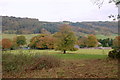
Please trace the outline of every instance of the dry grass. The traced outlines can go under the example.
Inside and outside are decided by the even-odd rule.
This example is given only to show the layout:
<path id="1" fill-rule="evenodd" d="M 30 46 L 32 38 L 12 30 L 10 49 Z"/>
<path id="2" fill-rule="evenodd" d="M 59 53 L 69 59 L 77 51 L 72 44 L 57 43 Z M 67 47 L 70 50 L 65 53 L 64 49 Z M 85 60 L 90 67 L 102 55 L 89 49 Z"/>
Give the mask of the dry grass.
<path id="1" fill-rule="evenodd" d="M 57 67 L 55 67 L 48 69 L 44 69 L 44 68 L 39 70 L 39 69 L 34 70 L 30 70 L 26 72 L 24 72 L 20 74 L 17 74 L 13 76 L 10 74 L 4 74 L 3 77 L 5 78 L 12 77 L 10 78 L 14 77 L 18 77 L 18 75 L 19 75 L 19 78 L 116 78 L 117 76 L 117 60 L 103 59 L 83 59 L 85 60 L 81 59 L 83 60 L 62 60 L 62 62 L 61 66 Z"/>

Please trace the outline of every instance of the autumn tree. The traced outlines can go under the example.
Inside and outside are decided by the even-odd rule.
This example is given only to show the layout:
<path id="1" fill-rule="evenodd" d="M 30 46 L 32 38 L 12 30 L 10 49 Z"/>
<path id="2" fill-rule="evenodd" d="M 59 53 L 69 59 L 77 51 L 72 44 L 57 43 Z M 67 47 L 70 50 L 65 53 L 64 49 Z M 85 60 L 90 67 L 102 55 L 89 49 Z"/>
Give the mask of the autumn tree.
<path id="1" fill-rule="evenodd" d="M 39 35 L 34 37 L 30 40 L 30 44 L 28 45 L 32 48 L 43 49 L 53 49 L 54 48 L 55 38 L 51 36 L 53 35 L 42 34 Z"/>
<path id="2" fill-rule="evenodd" d="M 114 40 L 113 41 L 113 47 L 116 49 L 120 49 L 120 36 L 116 36 Z"/>
<path id="3" fill-rule="evenodd" d="M 49 36 L 44 36 L 46 37 L 41 37 L 37 43 L 36 42 L 36 47 L 42 49 L 53 49 L 54 47 L 54 38 Z"/>
<path id="4" fill-rule="evenodd" d="M 16 40 L 17 40 L 17 37 L 14 37 L 12 41 L 12 45 L 11 49 L 14 50 L 18 48 L 19 47 Z"/>
<path id="5" fill-rule="evenodd" d="M 57 39 L 56 43 L 55 44 L 55 48 L 56 50 L 60 50 L 63 51 L 64 55 L 66 52 L 66 51 L 71 50 L 69 51 L 76 49 L 74 48 L 76 41 L 76 37 L 74 33 L 69 25 L 65 25 L 65 24 L 61 26 L 60 27 L 60 31 L 55 34 L 57 35 L 55 35 Z"/>
<path id="6" fill-rule="evenodd" d="M 48 36 L 45 34 L 42 34 L 35 36 L 30 39 L 30 42 L 29 47 L 34 49 L 38 47 L 36 46 L 39 41 L 40 38 L 43 37 Z"/>
<path id="7" fill-rule="evenodd" d="M 17 36 L 16 38 L 16 42 L 19 47 L 25 45 L 26 44 L 26 40 L 25 36 Z"/>
<path id="8" fill-rule="evenodd" d="M 88 47 L 94 47 L 98 46 L 98 41 L 95 35 L 91 34 L 90 33 L 87 37 L 87 41 L 86 39 L 87 43 L 86 42 L 87 46 Z"/>
<path id="9" fill-rule="evenodd" d="M 5 50 L 10 49 L 12 46 L 12 41 L 9 39 L 6 38 L 2 39 L 2 49 Z"/>
<path id="10" fill-rule="evenodd" d="M 87 46 L 87 37 L 80 37 L 78 41 L 78 45 L 82 48 Z"/>

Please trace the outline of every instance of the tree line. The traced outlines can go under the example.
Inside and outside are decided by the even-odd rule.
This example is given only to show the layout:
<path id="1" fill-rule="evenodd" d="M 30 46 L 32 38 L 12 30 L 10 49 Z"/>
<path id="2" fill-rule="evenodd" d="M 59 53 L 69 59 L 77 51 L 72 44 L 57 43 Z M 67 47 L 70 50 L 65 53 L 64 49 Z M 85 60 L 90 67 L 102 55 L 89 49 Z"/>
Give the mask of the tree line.
<path id="1" fill-rule="evenodd" d="M 108 47 L 119 48 L 120 46 L 120 44 L 117 43 L 120 43 L 120 36 L 118 36 L 114 39 L 106 38 L 108 39 L 97 39 L 95 35 L 91 34 L 90 34 L 86 36 L 80 36 L 79 38 L 74 34 L 76 33 L 72 30 L 72 26 L 70 26 L 65 24 L 60 26 L 59 31 L 53 34 L 49 33 L 44 30 L 43 29 L 43 34 L 40 34 L 31 38 L 29 44 L 27 44 L 25 36 L 17 36 L 13 38 L 13 40 L 8 39 L 6 38 L 2 39 L 1 43 L 0 41 L 3 50 L 7 50 L 9 49 L 13 50 L 16 49 L 21 48 L 25 45 L 28 45 L 26 46 L 32 49 L 51 49 L 60 50 L 64 52 L 62 53 L 66 53 L 66 51 L 74 51 L 78 49 L 78 48 L 75 47 L 75 45 L 79 45 L 81 47 L 79 48 L 90 47 L 99 47 L 97 46 Z"/>

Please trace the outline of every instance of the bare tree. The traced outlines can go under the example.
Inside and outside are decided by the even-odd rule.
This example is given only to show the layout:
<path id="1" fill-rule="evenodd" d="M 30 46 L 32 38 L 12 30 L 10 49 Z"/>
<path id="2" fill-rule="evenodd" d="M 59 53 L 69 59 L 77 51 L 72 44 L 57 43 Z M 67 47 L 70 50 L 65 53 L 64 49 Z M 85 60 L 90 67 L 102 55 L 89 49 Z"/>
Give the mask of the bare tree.
<path id="1" fill-rule="evenodd" d="M 93 3 L 94 4 L 98 6 L 100 8 L 101 8 L 103 4 L 105 1 L 106 0 L 91 0 Z M 120 0 L 107 0 L 108 2 L 109 3 L 113 3 L 118 4 L 116 3 L 120 2 Z"/>
<path id="2" fill-rule="evenodd" d="M 91 0 L 91 2 L 99 7 L 99 10 L 101 8 L 105 1 L 106 0 Z M 114 15 L 112 14 L 108 16 L 110 18 L 114 20 L 116 20 L 120 19 L 120 15 L 119 14 L 115 15 L 114 13 Z M 109 4 L 110 3 L 115 3 L 116 7 L 120 2 L 120 0 L 107 0 Z"/>

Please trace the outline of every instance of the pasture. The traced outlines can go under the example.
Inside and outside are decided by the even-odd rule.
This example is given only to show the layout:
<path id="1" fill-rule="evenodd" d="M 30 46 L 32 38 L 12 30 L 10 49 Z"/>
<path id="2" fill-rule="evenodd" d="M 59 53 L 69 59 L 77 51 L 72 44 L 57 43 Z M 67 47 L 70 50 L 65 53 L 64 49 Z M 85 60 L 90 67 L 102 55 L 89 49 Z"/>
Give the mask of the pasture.
<path id="1" fill-rule="evenodd" d="M 93 50 L 89 49 L 80 49 L 76 51 L 67 51 L 67 53 L 66 54 L 62 54 L 62 52 L 61 51 L 49 50 L 17 50 L 3 51 L 3 55 L 5 53 L 9 53 L 17 55 L 18 54 L 33 55 L 34 57 L 35 54 L 42 55 L 53 55 L 57 57 L 59 57 L 65 59 L 93 59 L 106 58 L 109 51 L 111 51 L 111 49 L 91 49 Z"/>

